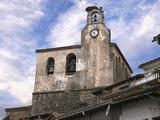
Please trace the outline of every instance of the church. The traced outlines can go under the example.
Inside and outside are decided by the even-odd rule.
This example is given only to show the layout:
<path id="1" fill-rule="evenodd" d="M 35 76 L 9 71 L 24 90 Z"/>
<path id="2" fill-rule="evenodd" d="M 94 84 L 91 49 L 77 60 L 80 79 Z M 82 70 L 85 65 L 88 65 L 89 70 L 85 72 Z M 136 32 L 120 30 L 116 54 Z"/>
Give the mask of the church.
<path id="1" fill-rule="evenodd" d="M 64 47 L 55 48 L 43 49 L 36 50 L 37 56 L 36 76 L 35 87 L 34 92 L 44 92 L 64 90 L 88 89 L 96 87 L 108 86 L 114 83 L 121 81 L 130 77 L 132 71 L 130 67 L 125 58 L 115 43 L 111 43 L 111 34 L 109 29 L 105 25 L 104 21 L 104 17 L 102 8 L 94 7 L 89 7 L 85 10 L 88 12 L 87 20 L 87 24 L 84 28 L 81 33 L 81 45 L 77 45 Z"/>
<path id="2" fill-rule="evenodd" d="M 159 90 L 160 84 L 160 58 L 150 61 L 139 66 L 145 73 L 131 77 L 132 70 L 117 44 L 111 41 L 111 32 L 104 22 L 104 15 L 102 7 L 92 6 L 86 7 L 87 17 L 87 23 L 81 32 L 81 45 L 77 45 L 53 48 L 41 49 L 36 50 L 37 57 L 35 83 L 31 106 L 26 106 L 14 108 L 5 108 L 6 116 L 3 120 L 160 120 L 160 94 Z M 143 111 L 141 115 L 137 111 L 138 109 Z M 151 111 L 146 111 L 144 110 L 149 107 Z"/>

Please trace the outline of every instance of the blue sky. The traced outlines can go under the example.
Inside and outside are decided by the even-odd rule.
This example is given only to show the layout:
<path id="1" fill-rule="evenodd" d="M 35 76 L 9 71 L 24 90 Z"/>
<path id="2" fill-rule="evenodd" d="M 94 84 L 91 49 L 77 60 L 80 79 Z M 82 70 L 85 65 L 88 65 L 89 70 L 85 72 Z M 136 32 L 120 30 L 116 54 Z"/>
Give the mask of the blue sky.
<path id="1" fill-rule="evenodd" d="M 160 0 L 91 0 L 25 0 L 0 0 L 0 67 L 1 65 L 0 74 L 0 116 L 4 116 L 3 107 L 13 107 L 21 105 L 26 105 L 31 104 L 32 93 L 34 88 L 34 82 L 36 59 L 35 50 L 41 48 L 53 47 L 66 46 L 71 45 L 80 44 L 80 34 L 82 29 L 86 24 L 86 14 L 85 8 L 90 5 L 95 5 L 102 6 L 104 10 L 105 18 L 105 22 L 107 27 L 111 29 L 112 38 L 112 42 L 116 42 L 131 66 L 135 74 L 143 72 L 136 67 L 140 64 L 147 61 L 160 56 L 160 47 L 155 43 L 151 42 L 152 38 L 160 32 L 160 11 L 159 13 Z"/>

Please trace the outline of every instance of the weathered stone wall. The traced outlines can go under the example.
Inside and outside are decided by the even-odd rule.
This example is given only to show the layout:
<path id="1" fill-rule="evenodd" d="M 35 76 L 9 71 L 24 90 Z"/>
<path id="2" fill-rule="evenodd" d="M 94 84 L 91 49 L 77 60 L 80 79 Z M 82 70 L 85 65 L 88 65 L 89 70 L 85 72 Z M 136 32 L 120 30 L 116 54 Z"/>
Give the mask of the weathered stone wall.
<path id="1" fill-rule="evenodd" d="M 88 105 L 94 105 L 97 101 L 96 97 L 94 95 L 90 94 L 91 90 L 73 90 L 71 91 L 63 91 L 51 92 L 37 93 L 33 93 L 32 104 L 32 108 L 31 112 L 32 116 L 34 115 L 47 113 L 50 112 L 55 112 L 64 113 L 81 108 L 82 108 Z"/>
<path id="2" fill-rule="evenodd" d="M 82 52 L 85 59 L 86 57 L 87 65 L 87 78 L 88 84 L 92 84 L 93 82 L 93 85 L 87 85 L 90 87 L 107 86 L 113 84 L 113 67 L 111 63 L 110 52 L 111 52 L 110 45 L 110 33 L 109 29 L 106 28 L 104 24 L 98 24 L 92 25 L 88 25 L 83 29 L 82 34 Z M 90 33 L 92 29 L 96 29 L 99 31 L 99 35 L 95 38 L 91 37 Z"/>
<path id="3" fill-rule="evenodd" d="M 114 81 L 114 83 L 124 80 L 125 80 L 131 76 L 131 72 L 128 67 L 126 63 L 119 52 L 117 50 L 113 45 L 111 48 L 112 50 L 112 54 L 111 52 L 112 55 L 111 60 L 112 58 L 113 67 Z"/>
<path id="4" fill-rule="evenodd" d="M 38 53 L 37 56 L 36 76 L 35 85 L 35 92 L 50 91 L 55 91 L 73 89 L 79 89 L 84 88 L 85 84 L 85 68 L 86 66 L 84 61 L 81 57 L 81 53 L 80 48 L 75 48 L 73 49 L 67 49 L 63 50 L 46 52 Z M 72 75 L 66 75 L 66 58 L 69 53 L 73 53 L 75 54 L 77 58 L 76 63 L 76 73 Z M 54 74 L 48 76 L 46 67 L 47 65 L 47 61 L 49 57 L 53 57 L 55 60 L 55 65 Z"/>
<path id="5" fill-rule="evenodd" d="M 125 101 L 121 103 L 113 104 L 111 105 L 107 115 L 106 114 L 107 109 L 107 105 L 101 106 L 97 108 L 97 107 L 90 109 L 86 110 L 85 112 L 85 109 L 83 114 L 79 112 L 79 115 L 78 113 L 75 115 L 67 117 L 62 118 L 59 120 L 83 120 L 87 119 L 92 120 L 146 120 L 159 120 L 160 116 L 160 102 L 156 99 L 155 98 L 150 96 L 151 97 L 144 96 L 146 97 L 134 99 L 134 102 L 133 100 Z M 152 119 L 155 118 L 157 119 Z"/>
<path id="6" fill-rule="evenodd" d="M 83 113 L 79 113 L 78 115 L 67 117 L 62 118 L 59 120 L 121 120 L 120 117 L 120 116 L 122 113 L 121 105 L 111 105 L 110 109 L 108 109 L 108 105 L 104 106 L 97 108 L 88 110 L 90 111 L 86 111 L 82 114 Z M 108 114 L 106 114 L 107 112 L 107 108 L 108 110 Z M 128 119 L 127 119 L 125 120 L 130 120 Z"/>
<path id="7" fill-rule="evenodd" d="M 12 120 L 23 120 L 24 118 L 28 118 L 30 116 L 31 108 L 32 107 L 28 106 L 26 107 L 12 108 L 4 110 L 6 111 L 6 116 L 9 116 L 9 119 Z"/>
<path id="8" fill-rule="evenodd" d="M 67 49 L 57 51 L 53 51 L 38 53 L 37 56 L 36 78 L 35 83 L 35 92 L 51 91 L 68 90 L 81 89 L 88 88 L 92 88 L 100 86 L 107 86 L 119 81 L 124 80 L 129 77 L 131 73 L 128 68 L 126 64 L 123 60 L 121 56 L 118 52 L 114 47 L 110 47 L 109 37 L 108 38 L 102 37 L 103 38 L 98 38 L 95 40 L 87 40 L 83 43 L 81 48 Z M 66 58 L 69 53 L 74 53 L 76 56 L 76 71 L 77 72 L 72 75 L 66 75 Z M 53 57 L 55 60 L 55 67 L 54 74 L 48 76 L 47 73 L 46 67 L 47 65 L 47 61 L 49 57 Z M 100 31 L 103 32 L 99 35 L 101 36 L 105 36 L 109 35 L 109 30 L 106 34 L 104 31 Z M 87 32 L 91 30 L 86 30 L 82 33 L 87 35 Z M 106 29 L 102 26 L 104 25 L 99 25 L 100 29 Z M 87 29 L 92 29 L 94 28 L 90 27 Z M 92 39 L 90 38 L 85 38 L 88 39 Z M 88 36 L 86 35 L 86 37 L 90 37 Z M 103 39 L 104 41 L 101 40 Z"/>
<path id="9" fill-rule="evenodd" d="M 122 114 L 121 119 L 124 120 L 141 120 L 146 119 L 151 120 L 155 117 L 156 117 L 160 116 L 160 102 L 155 98 L 151 96 L 150 97 L 146 97 L 143 99 L 137 101 L 135 100 L 134 102 L 125 104 L 122 106 Z"/>

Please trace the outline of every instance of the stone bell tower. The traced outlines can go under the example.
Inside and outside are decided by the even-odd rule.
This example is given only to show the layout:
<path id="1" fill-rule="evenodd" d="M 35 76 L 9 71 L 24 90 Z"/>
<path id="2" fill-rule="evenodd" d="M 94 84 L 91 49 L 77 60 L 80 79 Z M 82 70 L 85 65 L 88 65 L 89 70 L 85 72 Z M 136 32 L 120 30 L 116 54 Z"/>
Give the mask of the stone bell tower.
<path id="1" fill-rule="evenodd" d="M 40 49 L 36 50 L 37 56 L 36 72 L 35 83 L 35 87 L 34 92 L 55 91 L 70 90 L 90 88 L 105 86 L 107 86 L 119 81 L 126 79 L 130 74 L 131 70 L 128 64 L 123 55 L 115 43 L 111 43 L 110 31 L 105 25 L 104 20 L 104 16 L 103 11 L 101 7 L 100 8 L 96 6 L 86 7 L 87 14 L 88 12 L 87 19 L 87 23 L 81 33 L 81 45 L 77 45 L 61 47 L 53 48 Z"/>
<path id="2" fill-rule="evenodd" d="M 96 6 L 93 6 L 86 8 L 86 10 L 88 14 L 87 19 L 87 23 L 86 27 L 82 30 L 82 34 L 81 38 L 82 46 L 83 56 L 86 61 L 87 67 L 87 82 L 86 86 L 89 88 L 94 86 L 95 87 L 105 86 L 109 85 L 113 83 L 113 68 L 110 55 L 111 54 L 110 49 L 110 30 L 105 26 L 104 21 L 104 16 L 103 11 L 101 7 L 99 8 Z"/>

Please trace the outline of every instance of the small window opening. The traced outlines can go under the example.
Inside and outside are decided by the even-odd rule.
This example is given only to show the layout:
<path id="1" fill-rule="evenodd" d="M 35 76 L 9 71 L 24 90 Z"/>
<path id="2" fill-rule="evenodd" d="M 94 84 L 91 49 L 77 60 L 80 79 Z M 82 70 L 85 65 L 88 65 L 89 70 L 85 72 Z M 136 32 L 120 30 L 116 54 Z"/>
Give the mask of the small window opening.
<path id="1" fill-rule="evenodd" d="M 66 62 L 66 74 L 74 74 L 76 71 L 76 56 L 72 53 L 71 53 L 67 55 Z"/>
<path id="2" fill-rule="evenodd" d="M 121 58 L 119 56 L 118 60 L 119 58 L 119 62 L 121 65 Z"/>
<path id="3" fill-rule="evenodd" d="M 55 63 L 54 58 L 50 57 L 49 59 L 48 57 L 47 66 L 47 73 L 48 75 L 53 74 L 54 74 L 54 65 Z"/>

